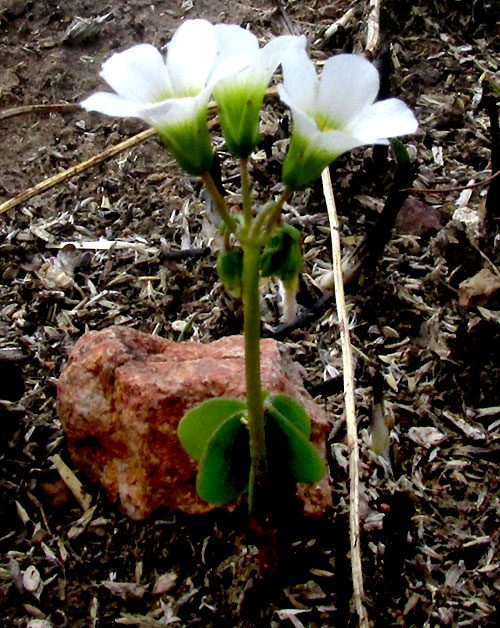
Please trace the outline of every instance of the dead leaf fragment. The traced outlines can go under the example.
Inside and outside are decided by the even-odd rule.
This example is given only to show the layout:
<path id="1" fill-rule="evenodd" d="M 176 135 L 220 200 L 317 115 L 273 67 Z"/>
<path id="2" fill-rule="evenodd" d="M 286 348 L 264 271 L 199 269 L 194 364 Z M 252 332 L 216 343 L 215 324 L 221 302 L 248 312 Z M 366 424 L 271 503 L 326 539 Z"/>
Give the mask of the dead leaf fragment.
<path id="1" fill-rule="evenodd" d="M 131 598 L 141 599 L 148 588 L 137 583 L 120 582 L 110 581 L 103 581 L 101 585 L 110 591 L 112 595 L 119 597 L 124 600 Z"/>
<path id="2" fill-rule="evenodd" d="M 43 582 L 39 572 L 34 565 L 30 565 L 26 570 L 23 575 L 23 586 L 25 590 L 33 594 L 38 599 L 43 589 Z"/>
<path id="3" fill-rule="evenodd" d="M 91 496 L 85 492 L 80 481 L 77 478 L 73 472 L 64 462 L 58 454 L 48 458 L 54 465 L 59 473 L 61 478 L 68 487 L 82 507 L 86 510 L 89 509 L 91 502 Z"/>
<path id="4" fill-rule="evenodd" d="M 68 533 L 68 539 L 73 540 L 79 536 L 86 528 L 89 524 L 92 519 L 97 506 L 93 506 L 84 512 L 84 513 L 70 529 Z"/>
<path id="5" fill-rule="evenodd" d="M 161 595 L 171 590 L 175 587 L 177 579 L 177 574 L 173 572 L 168 572 L 158 577 L 154 585 L 152 593 L 155 595 Z"/>
<path id="6" fill-rule="evenodd" d="M 448 436 L 439 431 L 437 428 L 429 426 L 423 426 L 421 427 L 414 427 L 410 428 L 408 435 L 411 440 L 417 444 L 428 449 L 435 447 L 447 440 Z"/>
<path id="7" fill-rule="evenodd" d="M 53 624 L 47 620 L 38 618 L 34 618 L 29 621 L 27 625 L 27 628 L 53 628 Z"/>

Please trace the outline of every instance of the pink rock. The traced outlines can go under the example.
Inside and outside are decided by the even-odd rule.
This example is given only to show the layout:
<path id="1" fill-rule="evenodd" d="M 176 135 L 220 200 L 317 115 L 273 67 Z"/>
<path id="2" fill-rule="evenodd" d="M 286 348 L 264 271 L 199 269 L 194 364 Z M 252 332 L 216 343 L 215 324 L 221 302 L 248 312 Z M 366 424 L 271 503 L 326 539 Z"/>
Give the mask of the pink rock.
<path id="1" fill-rule="evenodd" d="M 213 508 L 197 496 L 195 487 L 196 465 L 187 455 L 177 437 L 177 424 L 186 411 L 206 399 L 219 396 L 242 398 L 245 393 L 243 336 L 232 336 L 207 344 L 192 342 L 176 342 L 127 328 L 115 326 L 101 331 L 88 332 L 78 340 L 60 377 L 58 385 L 59 415 L 65 427 L 70 453 L 76 466 L 104 488 L 110 500 L 118 503 L 121 510 L 135 520 L 147 518 L 160 506 L 195 514 L 209 511 Z M 292 362 L 284 346 L 273 340 L 262 340 L 261 345 L 263 387 L 274 394 L 284 393 L 300 401 L 312 420 L 312 440 L 324 456 L 330 426 L 325 413 L 305 391 L 297 368 Z M 332 507 L 329 481 L 327 476 L 317 485 L 299 485 L 298 494 L 303 503 L 305 514 L 320 515 Z"/>
<path id="2" fill-rule="evenodd" d="M 477 306 L 483 306 L 487 304 L 500 293 L 500 277 L 492 272 L 488 269 L 482 269 L 475 275 L 460 283 L 459 288 L 459 302 L 464 308 L 468 309 Z"/>

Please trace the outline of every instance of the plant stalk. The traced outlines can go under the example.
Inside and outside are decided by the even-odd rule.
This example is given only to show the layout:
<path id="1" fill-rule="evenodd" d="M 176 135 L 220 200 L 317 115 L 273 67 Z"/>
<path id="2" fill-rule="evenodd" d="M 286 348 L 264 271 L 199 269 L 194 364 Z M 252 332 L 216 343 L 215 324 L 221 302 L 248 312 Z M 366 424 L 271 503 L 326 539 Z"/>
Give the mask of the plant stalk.
<path id="1" fill-rule="evenodd" d="M 220 193 L 211 175 L 208 172 L 201 176 L 201 179 L 205 185 L 211 196 L 217 210 L 219 214 L 231 233 L 236 234 L 237 230 L 237 224 L 235 220 L 228 210 L 226 203 L 223 197 Z"/>
<path id="2" fill-rule="evenodd" d="M 250 445 L 251 466 L 249 484 L 249 509 L 258 521 L 266 516 L 266 511 L 269 506 L 267 502 L 267 487 L 268 483 L 264 417 L 264 409 L 262 395 L 260 349 L 260 308 L 259 279 L 261 246 L 256 243 L 247 243 L 243 248 L 244 254 L 242 284 L 243 291 L 246 385 L 248 412 L 248 425 Z"/>
<path id="3" fill-rule="evenodd" d="M 240 174 L 242 197 L 242 205 L 245 224 L 246 228 L 248 229 L 252 221 L 253 216 L 251 196 L 249 183 L 248 162 L 248 158 L 240 158 Z"/>
<path id="4" fill-rule="evenodd" d="M 252 227 L 249 235 L 250 239 L 256 240 L 262 237 L 262 230 L 268 235 L 272 230 L 273 224 L 278 221 L 284 204 L 290 197 L 292 193 L 289 188 L 285 188 L 277 201 L 266 204 L 262 210 L 257 215 L 252 224 Z"/>

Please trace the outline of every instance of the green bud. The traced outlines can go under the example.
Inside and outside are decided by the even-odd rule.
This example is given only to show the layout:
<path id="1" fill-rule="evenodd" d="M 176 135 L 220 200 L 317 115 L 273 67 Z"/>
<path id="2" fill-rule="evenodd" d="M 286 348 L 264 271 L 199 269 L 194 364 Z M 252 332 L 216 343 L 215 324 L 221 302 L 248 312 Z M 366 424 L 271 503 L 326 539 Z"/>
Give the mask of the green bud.
<path id="1" fill-rule="evenodd" d="M 397 138 L 393 138 L 391 141 L 391 147 L 393 151 L 399 166 L 410 163 L 410 158 L 407 150 L 405 145 Z"/>
<path id="2" fill-rule="evenodd" d="M 233 156 L 240 158 L 247 158 L 257 146 L 259 139 L 259 118 L 265 92 L 265 86 L 243 84 L 234 86 L 222 84 L 224 86 L 216 87 L 214 94 L 218 108 L 220 124 L 227 147 Z"/>
<path id="3" fill-rule="evenodd" d="M 301 239 L 301 233 L 295 228 L 283 222 L 278 228 L 275 234 L 269 241 L 265 247 L 261 257 L 261 270 L 263 277 L 276 276 L 285 283 L 293 283 L 302 270 L 303 264 L 303 260 L 300 243 Z"/>
<path id="4" fill-rule="evenodd" d="M 228 250 L 224 250 L 219 253 L 217 264 L 217 271 L 220 279 L 227 291 L 235 298 L 241 298 L 243 263 L 243 251 L 239 248 L 234 247 Z"/>

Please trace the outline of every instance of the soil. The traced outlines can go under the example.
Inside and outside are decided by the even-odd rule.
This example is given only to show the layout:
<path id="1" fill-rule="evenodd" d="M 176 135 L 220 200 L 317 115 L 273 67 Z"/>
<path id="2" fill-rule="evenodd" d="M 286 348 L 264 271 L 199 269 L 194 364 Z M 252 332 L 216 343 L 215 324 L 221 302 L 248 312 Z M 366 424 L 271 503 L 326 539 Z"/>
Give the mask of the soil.
<path id="1" fill-rule="evenodd" d="M 81 477 L 93 503 L 85 512 L 69 492 L 52 463 L 56 454 L 72 467 L 57 414 L 55 384 L 72 345 L 86 330 L 121 324 L 176 339 L 187 322 L 186 337 L 207 341 L 241 331 L 241 309 L 219 285 L 214 266 L 218 238 L 210 219 L 210 204 L 199 182 L 183 175 L 154 137 L 0 215 L 0 436 L 0 616 L 5 626 L 50 627 L 271 626 L 320 627 L 357 625 L 350 608 L 351 588 L 348 549 L 348 460 L 340 378 L 342 364 L 336 313 L 331 302 L 283 336 L 332 419 L 330 469 L 335 509 L 321 520 L 299 520 L 279 528 L 286 550 L 281 573 L 261 583 L 258 576 L 257 552 L 244 507 L 192 518 L 164 510 L 147 522 L 131 522 Z M 489 81 L 500 83 L 497 1 L 430 0 L 421 2 L 382 2 L 381 37 L 376 60 L 382 72 L 382 94 L 403 98 L 419 117 L 419 132 L 405 141 L 413 162 L 414 188 L 455 190 L 438 194 L 411 193 L 379 259 L 364 265 L 349 290 L 348 301 L 356 364 L 356 391 L 362 454 L 362 546 L 366 607 L 373 626 L 498 626 L 500 622 L 500 488 L 498 474 L 500 427 L 500 301 L 481 284 L 474 301 L 459 298 L 459 285 L 485 268 L 498 277 L 500 264 L 499 185 L 487 178 L 500 168 L 497 100 Z M 29 105 L 75 103 L 102 86 L 97 71 L 110 54 L 143 40 L 163 48 L 183 19 L 198 17 L 247 26 L 264 41 L 291 28 L 308 36 L 312 57 L 319 62 L 340 51 L 364 52 L 369 1 L 340 0 L 225 2 L 219 0 L 139 1 L 0 0 L 0 125 L 2 136 L 0 202 L 144 130 L 143 123 L 86 113 L 77 107 L 12 115 L 11 108 Z M 339 158 L 332 168 L 345 256 L 377 226 L 385 200 L 394 188 L 395 162 L 391 150 L 367 147 Z M 303 313 L 321 298 L 331 264 L 328 222 L 320 183 L 310 190 L 294 196 L 287 208 L 289 220 L 303 231 L 306 262 L 298 299 Z M 270 100 L 263 115 L 262 143 L 251 167 L 259 200 L 275 196 L 290 122 L 284 106 Z M 280 320 L 276 286 L 263 286 L 263 335 L 272 335 Z M 224 184 L 232 204 L 239 201 L 236 169 L 215 131 Z M 376 454 L 371 444 L 374 416 L 392 429 Z M 352 8 L 352 19 L 327 37 L 327 28 Z"/>

